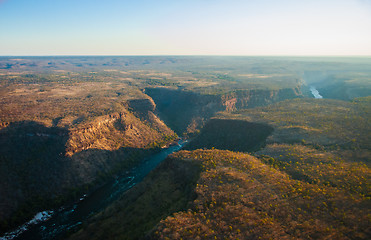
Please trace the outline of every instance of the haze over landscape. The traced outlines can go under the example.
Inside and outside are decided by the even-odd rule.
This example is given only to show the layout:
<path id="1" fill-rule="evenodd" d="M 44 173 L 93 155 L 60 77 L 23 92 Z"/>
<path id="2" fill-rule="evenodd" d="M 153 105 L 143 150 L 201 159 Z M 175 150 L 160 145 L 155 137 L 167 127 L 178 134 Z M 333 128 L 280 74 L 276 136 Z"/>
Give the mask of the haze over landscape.
<path id="1" fill-rule="evenodd" d="M 287 55 L 359 55 L 366 56 L 371 54 L 371 2 L 367 0 L 315 0 L 311 1 L 275 0 L 248 1 L 242 0 L 195 0 L 181 1 L 161 0 L 155 1 L 149 0 L 127 1 L 111 0 L 107 1 L 75 0 L 56 1 L 38 0 L 31 1 L 23 0 L 1 0 L 0 5 L 0 55 Z"/>
<path id="2" fill-rule="evenodd" d="M 182 239 L 194 240 L 207 239 L 371 239 L 371 0 L 319 0 L 305 1 L 283 0 L 191 0 L 185 1 L 155 0 L 122 1 L 77 0 L 0 0 L 0 240 L 97 239 L 157 240 Z"/>

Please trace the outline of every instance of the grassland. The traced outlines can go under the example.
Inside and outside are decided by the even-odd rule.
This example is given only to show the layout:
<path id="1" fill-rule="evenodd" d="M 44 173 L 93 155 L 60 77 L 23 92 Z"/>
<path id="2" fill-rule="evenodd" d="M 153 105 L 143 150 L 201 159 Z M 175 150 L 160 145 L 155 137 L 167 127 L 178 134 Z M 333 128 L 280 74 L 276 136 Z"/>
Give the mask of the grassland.
<path id="1" fill-rule="evenodd" d="M 314 58 L 304 57 L 300 58 L 286 57 L 228 57 L 176 56 L 152 57 L 148 56 L 116 57 L 27 57 L 20 58 L 0 57 L 0 76 L 2 80 L 19 81 L 35 82 L 41 72 L 43 81 L 62 81 L 68 82 L 81 81 L 106 81 L 111 79 L 128 83 L 139 87 L 160 86 L 183 89 L 206 94 L 218 94 L 240 89 L 255 89 L 274 90 L 286 88 L 292 88 L 304 84 L 329 85 L 336 86 L 338 83 L 336 79 L 345 79 L 362 85 L 369 84 L 371 62 L 369 58 Z M 356 90 L 352 96 L 358 96 Z"/>

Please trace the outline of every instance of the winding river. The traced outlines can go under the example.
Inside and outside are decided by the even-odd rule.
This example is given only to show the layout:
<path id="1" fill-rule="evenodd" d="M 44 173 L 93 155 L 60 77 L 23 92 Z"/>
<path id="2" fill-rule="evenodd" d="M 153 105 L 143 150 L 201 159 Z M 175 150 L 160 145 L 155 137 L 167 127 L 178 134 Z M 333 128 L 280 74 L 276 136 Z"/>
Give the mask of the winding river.
<path id="1" fill-rule="evenodd" d="M 38 239 L 52 239 L 61 238 L 70 230 L 78 228 L 87 218 L 102 210 L 116 200 L 125 192 L 138 183 L 142 181 L 144 177 L 170 154 L 181 149 L 186 143 L 186 141 L 179 141 L 178 145 L 171 146 L 168 148 L 162 150 L 158 153 L 154 154 L 146 159 L 136 167 L 124 173 L 118 178 L 107 183 L 91 194 L 82 196 L 78 202 L 70 206 L 65 206 L 53 211 L 44 211 L 39 213 L 29 222 L 21 226 L 17 230 L 8 233 L 2 237 L 0 237 L 0 240 L 19 239 L 29 240 Z"/>

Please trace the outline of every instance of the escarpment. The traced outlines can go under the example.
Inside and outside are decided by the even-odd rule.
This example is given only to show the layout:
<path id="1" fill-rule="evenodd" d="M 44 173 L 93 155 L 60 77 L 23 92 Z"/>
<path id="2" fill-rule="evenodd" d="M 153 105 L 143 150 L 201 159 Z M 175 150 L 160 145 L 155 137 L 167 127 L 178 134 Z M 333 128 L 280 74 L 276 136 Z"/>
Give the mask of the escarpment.
<path id="1" fill-rule="evenodd" d="M 123 147 L 140 148 L 147 148 L 150 146 L 157 146 L 162 143 L 165 144 L 170 138 L 175 139 L 176 137 L 174 132 L 170 129 L 157 117 L 150 111 L 135 114 L 123 108 L 121 112 L 99 117 L 91 122 L 76 127 L 70 130 L 69 137 L 66 147 L 66 156 L 72 156 L 74 153 L 89 149 L 97 149 L 113 151 Z M 148 106 L 144 106 L 144 108 L 148 108 Z"/>
<path id="2" fill-rule="evenodd" d="M 184 147 L 190 151 L 184 150 L 174 153 L 140 183 L 123 197 L 91 219 L 70 239 L 100 239 L 104 238 L 135 239 L 247 239 L 368 239 L 370 208 L 369 187 L 371 173 L 368 166 L 369 146 L 369 137 L 366 133 L 370 132 L 369 113 L 364 109 L 370 109 L 370 98 L 364 98 L 352 103 L 331 100 L 301 99 L 285 101 L 265 107 L 239 111 L 235 113 L 220 113 L 205 124 L 198 136 Z M 290 134 L 295 138 L 287 138 Z M 249 155 L 246 151 L 255 153 Z"/>
<path id="3" fill-rule="evenodd" d="M 38 211 L 53 207 L 56 202 L 65 201 L 73 189 L 74 193 L 83 186 L 98 182 L 114 174 L 118 171 L 133 166 L 156 148 L 169 144 L 179 137 L 169 128 L 153 113 L 155 106 L 151 101 L 134 100 L 124 104 L 119 112 L 93 118 L 88 121 L 76 124 L 69 128 L 49 127 L 37 122 L 27 121 L 8 124 L 0 130 L 0 142 L 2 146 L 0 150 L 0 179 L 1 183 L 0 188 L 0 219 L 1 231 L 8 228 L 22 223 L 26 219 L 31 217 Z M 135 105 L 135 109 L 130 107 Z"/>
<path id="4" fill-rule="evenodd" d="M 221 96 L 221 102 L 224 107 L 225 105 L 225 111 L 230 112 L 237 110 L 262 106 L 265 106 L 272 103 L 284 100 L 289 99 L 297 98 L 302 96 L 302 94 L 299 87 L 291 89 L 267 90 L 237 90 L 226 94 Z"/>
<path id="5" fill-rule="evenodd" d="M 179 134 L 191 134 L 197 132 L 199 128 L 205 124 L 207 120 L 213 116 L 216 112 L 221 111 L 233 112 L 233 111 L 267 105 L 276 102 L 288 99 L 303 97 L 299 85 L 298 87 L 285 89 L 271 90 L 254 89 L 250 90 L 235 90 L 227 93 L 211 95 L 212 94 L 202 94 L 195 92 L 160 87 L 156 88 L 146 88 L 145 93 L 149 95 L 153 99 L 157 106 L 156 110 L 158 111 L 159 115 L 173 130 Z"/>

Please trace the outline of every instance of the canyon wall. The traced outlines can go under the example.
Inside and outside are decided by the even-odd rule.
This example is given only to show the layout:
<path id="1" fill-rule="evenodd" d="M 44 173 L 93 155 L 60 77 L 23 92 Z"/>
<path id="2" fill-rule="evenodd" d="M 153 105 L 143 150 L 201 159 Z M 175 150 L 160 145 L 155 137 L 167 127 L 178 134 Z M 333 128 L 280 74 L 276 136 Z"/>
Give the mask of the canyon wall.
<path id="1" fill-rule="evenodd" d="M 292 98 L 303 97 L 299 86 L 292 89 L 266 90 L 238 90 L 216 95 L 206 95 L 188 91 L 169 89 L 171 88 L 146 88 L 144 92 L 153 99 L 157 106 L 157 110 L 160 117 L 178 134 L 182 134 L 191 135 L 198 132 L 199 127 L 203 126 L 217 111 L 224 111 L 233 112 L 233 111 L 261 106 L 265 106 L 272 103 Z"/>
<path id="2" fill-rule="evenodd" d="M 177 139 L 177 135 L 162 122 L 153 112 L 155 108 L 153 101 L 139 99 L 124 103 L 120 112 L 93 118 L 88 121 L 77 124 L 69 128 L 47 127 L 41 123 L 30 121 L 7 123 L 0 131 L 0 179 L 1 183 L 0 188 L 0 231 L 21 223 L 32 216 L 38 211 L 47 209 L 66 201 L 70 197 L 74 199 L 83 186 L 95 185 L 122 170 L 134 166 L 146 156 L 161 147 L 168 145 Z"/>

